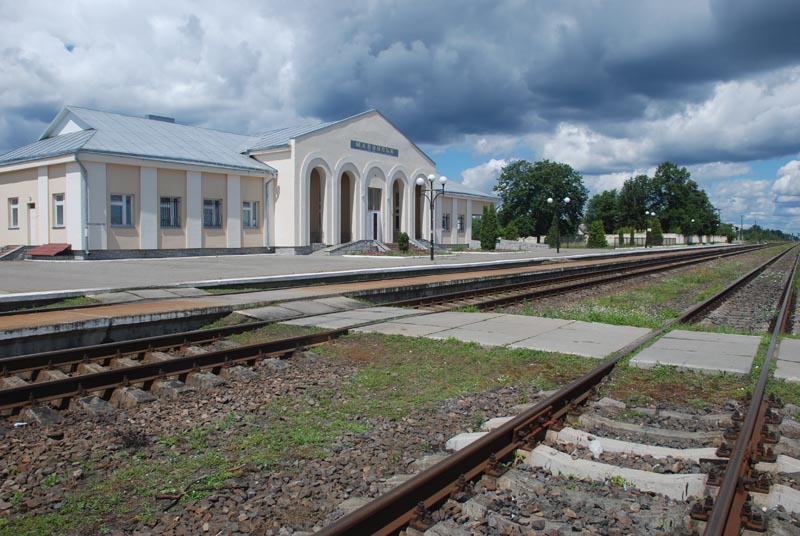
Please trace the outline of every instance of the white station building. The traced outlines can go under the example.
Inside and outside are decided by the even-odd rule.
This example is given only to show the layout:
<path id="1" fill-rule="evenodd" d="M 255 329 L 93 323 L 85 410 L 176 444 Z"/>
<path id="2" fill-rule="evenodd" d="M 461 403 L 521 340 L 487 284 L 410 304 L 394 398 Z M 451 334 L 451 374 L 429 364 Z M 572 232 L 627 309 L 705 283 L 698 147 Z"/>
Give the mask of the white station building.
<path id="1" fill-rule="evenodd" d="M 54 119 L 37 142 L 0 155 L 0 245 L 68 244 L 78 255 L 94 252 L 125 254 L 172 254 L 276 251 L 307 254 L 316 248 L 365 240 L 393 243 L 401 231 L 413 238 L 428 239 L 431 226 L 428 177 L 437 176 L 434 162 L 378 111 L 372 110 L 335 122 L 274 130 L 254 137 L 177 124 L 172 119 L 158 116 L 136 117 L 67 106 Z M 437 244 L 467 244 L 471 237 L 473 218 L 481 216 L 484 205 L 494 204 L 498 199 L 450 181 L 435 202 L 434 226 Z"/>

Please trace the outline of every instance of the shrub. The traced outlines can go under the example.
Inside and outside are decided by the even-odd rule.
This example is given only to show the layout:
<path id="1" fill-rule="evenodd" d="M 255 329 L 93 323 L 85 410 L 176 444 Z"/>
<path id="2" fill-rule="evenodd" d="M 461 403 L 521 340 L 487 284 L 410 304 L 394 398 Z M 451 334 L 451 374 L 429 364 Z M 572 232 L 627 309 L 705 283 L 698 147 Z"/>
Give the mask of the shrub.
<path id="1" fill-rule="evenodd" d="M 604 248 L 608 246 L 602 221 L 596 220 L 589 225 L 587 247 L 592 248 Z"/>
<path id="2" fill-rule="evenodd" d="M 402 232 L 398 234 L 397 240 L 398 248 L 403 252 L 408 252 L 409 248 L 409 236 L 406 232 Z"/>

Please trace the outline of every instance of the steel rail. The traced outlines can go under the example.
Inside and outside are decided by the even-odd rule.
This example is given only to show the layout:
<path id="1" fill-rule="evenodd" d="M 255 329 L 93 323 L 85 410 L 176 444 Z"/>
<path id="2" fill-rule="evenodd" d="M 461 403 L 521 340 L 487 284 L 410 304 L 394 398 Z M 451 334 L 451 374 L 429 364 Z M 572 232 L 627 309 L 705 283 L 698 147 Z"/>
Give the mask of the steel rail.
<path id="1" fill-rule="evenodd" d="M 283 355 L 304 347 L 324 343 L 348 333 L 349 329 L 337 329 L 314 334 L 211 352 L 112 370 L 39 383 L 30 384 L 0 391 L 0 410 L 7 410 L 25 406 L 37 401 L 61 400 L 98 391 L 104 391 L 118 387 L 147 382 L 190 373 L 205 369 L 217 369 L 270 356 Z"/>
<path id="2" fill-rule="evenodd" d="M 35 371 L 54 367 L 73 366 L 84 363 L 108 360 L 125 355 L 139 354 L 146 351 L 170 349 L 194 343 L 210 342 L 232 335 L 254 330 L 273 323 L 275 321 L 258 321 L 244 324 L 169 334 L 60 350 L 0 358 L 0 376 L 5 375 Z M 585 277 L 594 270 L 601 273 L 610 271 L 617 272 L 621 269 L 618 263 L 596 267 L 579 267 L 572 269 L 566 276 L 563 270 L 557 270 L 537 273 L 542 275 L 541 280 L 546 283 L 551 283 Z M 647 259 L 648 264 L 658 264 L 680 262 L 703 262 L 696 259 L 686 259 L 684 255 L 677 257 Z M 722 252 L 718 251 L 696 252 L 705 254 L 703 259 L 739 254 L 752 250 L 752 248 L 742 248 L 734 251 Z M 531 281 L 494 287 L 485 291 L 501 291 L 532 285 Z M 418 303 L 417 298 L 410 300 L 401 300 L 382 304 L 386 306 L 400 307 Z M 442 296 L 454 302 L 462 293 L 449 293 Z M 640 266 L 641 259 L 623 262 L 624 266 Z M 580 274 L 575 274 L 572 270 L 579 270 Z"/>
<path id="3" fill-rule="evenodd" d="M 785 326 L 791 311 L 790 305 L 792 294 L 792 287 L 795 277 L 800 256 L 797 256 L 782 295 L 780 312 L 775 324 L 765 360 L 737 441 L 730 457 L 725 475 L 716 498 L 706 526 L 705 536 L 738 536 L 742 528 L 743 508 L 747 501 L 747 489 L 744 481 L 751 467 L 751 462 L 757 459 L 758 445 L 764 425 L 768 404 L 764 401 L 764 397 L 776 346 L 781 332 Z"/>
<path id="4" fill-rule="evenodd" d="M 531 447 L 541 438 L 548 427 L 552 425 L 572 407 L 588 396 L 592 388 L 610 373 L 620 360 L 644 346 L 678 324 L 687 322 L 701 308 L 707 308 L 712 301 L 712 297 L 688 309 L 678 317 L 667 322 L 664 326 L 641 337 L 620 350 L 593 370 L 580 377 L 526 411 L 435 465 L 419 473 L 394 489 L 318 531 L 314 536 L 343 536 L 355 534 L 385 536 L 397 533 L 401 528 L 422 519 L 428 510 L 441 503 L 460 488 L 465 481 L 473 480 L 493 467 L 496 462 L 523 445 Z M 719 294 L 730 294 L 740 286 L 736 282 L 721 290 Z M 775 261 L 771 259 L 751 271 L 760 273 L 766 265 Z M 417 527 L 424 531 L 424 526 Z"/>

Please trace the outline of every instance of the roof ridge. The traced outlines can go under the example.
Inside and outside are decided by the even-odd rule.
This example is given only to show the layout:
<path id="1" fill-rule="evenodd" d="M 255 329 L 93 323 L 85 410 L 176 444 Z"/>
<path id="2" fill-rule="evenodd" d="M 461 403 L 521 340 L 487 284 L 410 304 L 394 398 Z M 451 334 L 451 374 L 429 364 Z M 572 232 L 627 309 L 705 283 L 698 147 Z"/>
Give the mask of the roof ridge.
<path id="1" fill-rule="evenodd" d="M 112 112 L 91 108 L 72 105 L 64 105 L 65 108 L 71 111 L 74 109 L 111 115 L 146 121 L 152 121 L 160 123 L 164 125 L 171 125 L 179 127 L 198 129 L 230 135 L 238 136 L 248 138 L 258 137 L 253 135 L 236 133 L 213 128 L 187 124 L 176 122 L 170 122 L 154 120 L 144 116 L 138 116 L 124 113 Z"/>

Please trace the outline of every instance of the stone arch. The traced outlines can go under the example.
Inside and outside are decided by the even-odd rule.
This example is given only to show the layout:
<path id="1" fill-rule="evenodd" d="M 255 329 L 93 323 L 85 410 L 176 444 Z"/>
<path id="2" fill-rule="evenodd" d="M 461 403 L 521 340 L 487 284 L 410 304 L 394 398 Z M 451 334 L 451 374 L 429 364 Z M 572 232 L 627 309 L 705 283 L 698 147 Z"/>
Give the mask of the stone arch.
<path id="1" fill-rule="evenodd" d="M 408 205 L 409 201 L 408 190 L 408 182 L 406 176 L 403 172 L 399 170 L 389 176 L 393 177 L 389 182 L 390 186 L 387 188 L 388 198 L 388 221 L 387 230 L 391 230 L 390 242 L 397 242 L 399 233 L 405 232 L 412 236 L 409 230 Z"/>
<path id="2" fill-rule="evenodd" d="M 369 163 L 364 168 L 364 179 L 361 183 L 363 188 L 363 197 L 362 212 L 365 216 L 363 230 L 363 236 L 367 239 L 372 239 L 382 241 L 386 241 L 386 220 L 387 176 L 378 163 Z"/>
<path id="3" fill-rule="evenodd" d="M 336 208 L 334 219 L 334 228 L 340 244 L 359 239 L 358 227 L 359 217 L 359 190 L 360 174 L 355 164 L 350 161 L 340 161 L 337 165 L 334 185 L 335 193 L 334 203 Z"/>
<path id="4" fill-rule="evenodd" d="M 298 226 L 299 242 L 304 245 L 308 245 L 316 243 L 327 243 L 332 237 L 330 226 L 331 219 L 330 214 L 331 168 L 325 159 L 320 156 L 309 155 L 302 166 L 300 190 L 298 207 L 299 219 Z"/>

